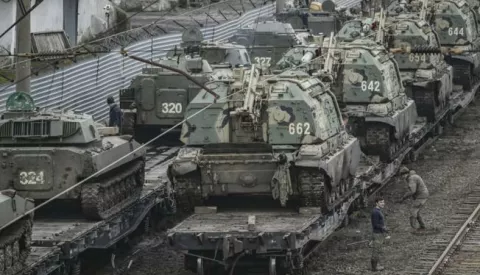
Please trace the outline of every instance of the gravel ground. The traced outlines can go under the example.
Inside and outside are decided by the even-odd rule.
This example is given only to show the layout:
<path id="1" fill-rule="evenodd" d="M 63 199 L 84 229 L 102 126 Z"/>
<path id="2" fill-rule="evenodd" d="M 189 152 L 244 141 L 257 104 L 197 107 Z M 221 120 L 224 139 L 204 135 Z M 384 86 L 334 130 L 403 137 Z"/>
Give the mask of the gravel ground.
<path id="1" fill-rule="evenodd" d="M 382 194 L 386 201 L 385 213 L 387 226 L 390 230 L 391 239 L 385 244 L 384 257 L 380 264 L 386 267 L 383 272 L 373 272 L 369 271 L 371 251 L 368 247 L 366 242 L 371 234 L 370 209 L 366 209 L 353 216 L 350 225 L 336 232 L 324 245 L 320 250 L 320 254 L 314 265 L 315 274 L 406 274 L 406 270 L 413 266 L 416 260 L 428 247 L 438 234 L 426 235 L 421 236 L 412 234 L 412 230 L 409 224 L 409 208 L 411 204 L 410 199 L 401 204 L 395 203 L 406 191 L 406 185 L 404 181 L 393 179 Z M 408 167 L 417 171 L 427 184 L 431 195 L 424 208 L 421 212 L 428 227 L 432 227 L 441 231 L 445 226 L 448 220 L 468 194 L 471 187 L 476 184 L 480 175 L 479 167 L 480 141 L 480 128 L 477 122 L 480 109 L 474 102 L 457 121 L 456 125 L 446 130 L 443 137 L 437 140 L 435 144 L 424 152 L 424 157 Z"/>

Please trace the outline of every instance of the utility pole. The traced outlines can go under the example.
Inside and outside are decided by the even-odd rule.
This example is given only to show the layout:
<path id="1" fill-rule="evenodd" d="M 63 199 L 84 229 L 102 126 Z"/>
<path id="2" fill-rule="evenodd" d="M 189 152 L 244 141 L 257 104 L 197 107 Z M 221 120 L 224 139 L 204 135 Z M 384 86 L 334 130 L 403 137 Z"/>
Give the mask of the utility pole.
<path id="1" fill-rule="evenodd" d="M 31 77 L 30 79 L 31 69 L 31 62 L 29 57 L 20 57 L 16 56 L 16 91 L 21 92 L 30 93 L 30 85 Z M 29 14 L 16 25 L 16 53 L 31 53 L 31 31 L 30 14 Z M 17 20 L 23 16 L 24 12 L 30 9 L 31 5 L 31 0 L 17 0 L 16 15 Z M 23 3 L 23 6 L 20 4 Z"/>
<path id="2" fill-rule="evenodd" d="M 277 14 L 282 12 L 284 11 L 285 1 L 286 0 L 276 0 L 276 12 Z"/>

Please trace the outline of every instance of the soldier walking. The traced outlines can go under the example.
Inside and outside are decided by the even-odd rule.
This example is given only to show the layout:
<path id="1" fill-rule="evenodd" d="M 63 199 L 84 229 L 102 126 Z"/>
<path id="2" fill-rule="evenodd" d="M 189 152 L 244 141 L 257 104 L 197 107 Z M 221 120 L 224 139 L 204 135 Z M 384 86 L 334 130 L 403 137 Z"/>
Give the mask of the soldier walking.
<path id="1" fill-rule="evenodd" d="M 420 214 L 420 210 L 422 209 L 426 202 L 429 196 L 429 192 L 427 187 L 423 180 L 414 170 L 410 170 L 403 166 L 400 170 L 400 176 L 403 176 L 408 184 L 409 191 L 398 201 L 401 203 L 408 198 L 412 196 L 413 202 L 411 207 L 410 218 L 410 224 L 412 228 L 416 229 L 416 220 L 419 224 L 419 230 L 425 230 L 425 224 Z"/>
<path id="2" fill-rule="evenodd" d="M 373 232 L 372 237 L 372 250 L 371 265 L 372 271 L 379 271 L 384 270 L 384 266 L 379 266 L 378 263 L 381 257 L 383 257 L 383 247 L 385 240 L 390 238 L 390 236 L 384 236 L 388 231 L 385 225 L 385 220 L 382 211 L 385 205 L 384 198 L 375 198 L 375 206 L 372 212 L 371 216 L 371 220 Z"/>

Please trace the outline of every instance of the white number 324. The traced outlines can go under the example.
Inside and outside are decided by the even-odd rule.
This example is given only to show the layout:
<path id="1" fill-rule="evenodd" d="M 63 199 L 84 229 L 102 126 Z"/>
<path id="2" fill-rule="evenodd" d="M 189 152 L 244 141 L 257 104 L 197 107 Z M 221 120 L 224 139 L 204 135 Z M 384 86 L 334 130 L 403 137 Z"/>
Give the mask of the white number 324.
<path id="1" fill-rule="evenodd" d="M 33 185 L 44 184 L 44 173 L 45 172 L 41 171 L 37 173 L 32 171 L 28 172 L 21 171 L 19 175 L 20 180 L 20 184 L 25 185 Z"/>

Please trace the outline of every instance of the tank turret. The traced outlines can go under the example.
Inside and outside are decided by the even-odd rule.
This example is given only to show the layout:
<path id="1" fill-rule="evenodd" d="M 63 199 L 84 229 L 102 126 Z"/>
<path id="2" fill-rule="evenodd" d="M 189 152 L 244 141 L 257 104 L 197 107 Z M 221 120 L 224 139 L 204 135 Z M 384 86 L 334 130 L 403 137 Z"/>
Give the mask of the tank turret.
<path id="1" fill-rule="evenodd" d="M 49 199 L 102 169 L 102 173 L 75 189 L 60 196 L 58 200 L 65 200 L 74 201 L 81 205 L 84 215 L 91 219 L 104 219 L 120 211 L 129 203 L 138 197 L 143 189 L 144 168 L 146 151 L 142 149 L 107 168 L 110 164 L 141 146 L 128 136 L 102 136 L 106 133 L 118 128 L 99 128 L 90 115 L 61 110 L 41 110 L 35 107 L 33 100 L 27 93 L 14 93 L 7 99 L 6 110 L 0 121 L 0 150 L 5 162 L 11 164 L 3 168 L 0 180 L 0 189 L 13 188 L 22 196 L 33 198 L 37 202 Z"/>
<path id="2" fill-rule="evenodd" d="M 454 0 L 443 0 L 445 1 L 434 0 L 434 6 L 433 27 L 438 36 L 442 47 L 457 48 L 464 51 L 463 54 L 447 56 L 445 61 L 454 67 L 454 78 L 455 84 L 462 85 L 465 90 L 470 90 L 476 78 L 480 76 L 480 52 L 468 52 L 480 48 L 480 41 L 479 26 L 473 9 L 466 1 L 462 0 L 452 1 Z"/>
<path id="3" fill-rule="evenodd" d="M 184 75 L 164 68 L 153 67 L 143 69 L 141 74 L 135 77 L 128 88 L 120 91 L 120 102 L 130 102 L 130 107 L 126 110 L 135 108 L 134 128 L 135 138 L 141 142 L 146 142 L 157 136 L 162 132 L 184 120 L 184 111 L 189 102 L 197 95 L 201 88 Z M 243 46 L 231 43 L 224 43 L 203 41 L 203 36 L 199 28 L 189 28 L 183 34 L 182 48 L 176 48 L 169 51 L 166 58 L 160 60 L 159 64 L 167 65 L 187 73 L 198 82 L 202 84 L 211 79 L 231 78 L 231 67 L 251 64 L 247 49 Z M 162 142 L 178 143 L 179 128 L 162 137 Z"/>
<path id="4" fill-rule="evenodd" d="M 353 134 L 360 139 L 364 152 L 370 155 L 379 155 L 382 161 L 391 161 L 405 144 L 412 126 L 417 118 L 417 114 L 414 102 L 407 98 L 397 63 L 391 54 L 382 46 L 370 39 L 364 38 L 347 43 L 343 42 L 335 46 L 340 49 L 335 54 L 341 55 L 335 65 L 336 69 L 334 81 L 334 90 L 338 99 L 349 117 L 349 122 Z"/>
<path id="5" fill-rule="evenodd" d="M 33 220 L 33 214 L 24 215 L 30 210 L 34 208 L 34 201 L 20 197 L 15 190 L 10 189 L 0 191 L 0 256 L 0 274 L 16 274 L 22 270 L 29 255 L 30 256 Z M 18 220 L 13 221 L 18 218 Z"/>
<path id="6" fill-rule="evenodd" d="M 329 85 L 303 72 L 293 70 L 274 76 L 261 77 L 254 64 L 251 69 L 240 68 L 234 69 L 234 78 L 229 81 L 212 81 L 206 85 L 220 95 L 220 99 L 213 103 L 214 98 L 202 90 L 187 107 L 187 116 L 192 115 L 209 105 L 203 112 L 190 118 L 183 124 L 181 138 L 187 147 L 181 149 L 169 168 L 168 174 L 176 189 L 180 205 L 192 206 L 201 204 L 209 198 L 245 196 L 271 198 L 280 206 L 287 207 L 287 202 L 300 201 L 300 206 L 320 207 L 325 211 L 331 209 L 352 186 L 354 175 L 360 160 L 360 147 L 357 139 L 346 133 L 335 97 L 330 91 Z M 350 163 L 344 167 L 339 163 Z"/>
<path id="7" fill-rule="evenodd" d="M 434 122 L 444 113 L 447 107 L 448 100 L 453 89 L 452 85 L 453 81 L 453 68 L 445 62 L 444 57 L 440 50 L 441 48 L 438 38 L 431 26 L 424 21 L 419 19 L 410 18 L 404 15 L 400 15 L 395 17 L 390 17 L 388 21 L 388 32 L 387 45 L 389 49 L 402 48 L 413 48 L 414 50 L 409 53 L 394 53 L 394 57 L 399 67 L 404 85 L 406 89 L 406 94 L 415 101 L 417 107 L 418 115 L 422 117 L 426 117 L 428 122 Z"/>
<path id="8" fill-rule="evenodd" d="M 236 43 L 245 46 L 248 50 L 253 63 L 263 66 L 269 66 L 277 63 L 283 55 L 286 52 L 292 47 L 296 45 L 300 45 L 305 41 L 296 35 L 295 31 L 290 24 L 274 21 L 264 21 L 249 25 L 237 30 L 237 32 L 227 41 Z"/>

